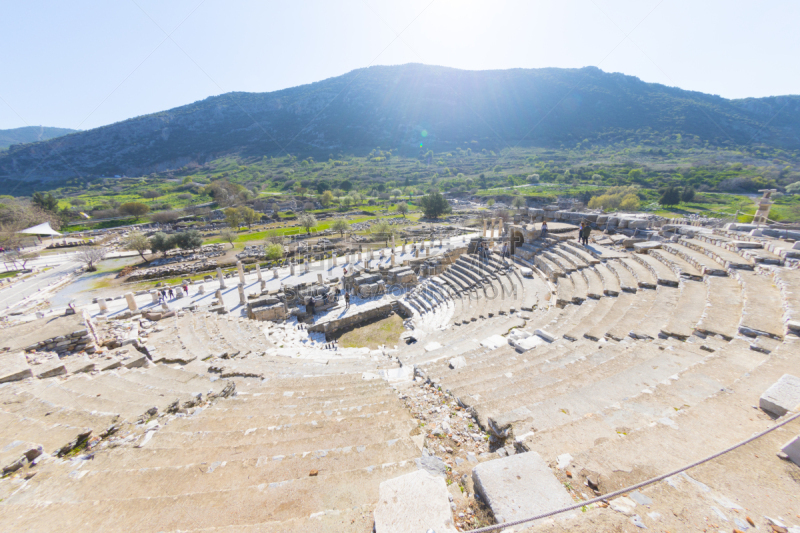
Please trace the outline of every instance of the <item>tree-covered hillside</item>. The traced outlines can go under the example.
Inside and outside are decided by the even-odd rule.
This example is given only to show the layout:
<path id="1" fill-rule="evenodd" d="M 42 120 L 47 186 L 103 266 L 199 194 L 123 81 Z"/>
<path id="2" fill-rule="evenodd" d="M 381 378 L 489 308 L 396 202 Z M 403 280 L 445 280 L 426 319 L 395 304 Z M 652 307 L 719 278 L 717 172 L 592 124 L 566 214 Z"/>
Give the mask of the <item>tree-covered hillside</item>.
<path id="1" fill-rule="evenodd" d="M 647 83 L 630 76 L 605 73 L 596 68 L 570 69 L 517 69 L 501 71 L 468 71 L 412 64 L 400 66 L 366 68 L 311 84 L 270 93 L 230 93 L 174 109 L 70 135 L 52 141 L 14 147 L 0 154 L 0 178 L 11 184 L 25 177 L 27 189 L 32 181 L 122 175 L 143 175 L 205 164 L 232 154 L 243 159 L 291 156 L 326 160 L 348 155 L 364 157 L 376 148 L 412 158 L 460 149 L 471 153 L 525 146 L 561 150 L 588 150 L 624 144 L 668 158 L 671 145 L 773 152 L 778 150 L 782 159 L 797 160 L 800 147 L 800 96 L 734 100 Z"/>
<path id="2" fill-rule="evenodd" d="M 0 150 L 5 149 L 12 145 L 44 141 L 71 133 L 77 131 L 72 129 L 37 126 L 28 126 L 19 128 L 0 130 Z"/>

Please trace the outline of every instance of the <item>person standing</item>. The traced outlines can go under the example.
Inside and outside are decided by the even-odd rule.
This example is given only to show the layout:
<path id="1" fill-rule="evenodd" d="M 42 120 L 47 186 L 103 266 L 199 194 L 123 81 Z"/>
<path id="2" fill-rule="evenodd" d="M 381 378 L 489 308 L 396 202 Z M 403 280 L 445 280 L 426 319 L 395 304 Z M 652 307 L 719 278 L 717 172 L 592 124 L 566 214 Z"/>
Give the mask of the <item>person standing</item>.
<path id="1" fill-rule="evenodd" d="M 579 227 L 579 231 L 577 240 L 582 244 L 583 242 L 584 233 L 585 229 L 585 224 L 582 220 Z"/>
<path id="2" fill-rule="evenodd" d="M 583 244 L 588 246 L 589 238 L 591 232 L 591 228 L 589 224 L 586 224 L 583 230 L 583 235 L 582 233 L 583 240 Z"/>
<path id="3" fill-rule="evenodd" d="M 348 309 L 350 306 L 350 296 L 349 292 L 345 292 L 345 302 L 346 304 L 345 309 Z"/>
<path id="4" fill-rule="evenodd" d="M 547 237 L 548 232 L 548 228 L 546 220 L 542 222 L 541 231 L 541 238 L 543 238 Z"/>

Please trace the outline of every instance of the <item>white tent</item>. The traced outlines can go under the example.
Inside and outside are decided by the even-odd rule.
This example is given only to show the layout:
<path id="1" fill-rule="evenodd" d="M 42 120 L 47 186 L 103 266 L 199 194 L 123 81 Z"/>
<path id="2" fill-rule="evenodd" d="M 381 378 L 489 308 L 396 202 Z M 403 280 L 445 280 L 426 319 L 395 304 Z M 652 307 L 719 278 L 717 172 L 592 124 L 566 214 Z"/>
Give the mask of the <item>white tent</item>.
<path id="1" fill-rule="evenodd" d="M 37 235 L 52 236 L 61 235 L 60 233 L 52 229 L 49 222 L 47 222 L 19 231 L 18 233 Z"/>

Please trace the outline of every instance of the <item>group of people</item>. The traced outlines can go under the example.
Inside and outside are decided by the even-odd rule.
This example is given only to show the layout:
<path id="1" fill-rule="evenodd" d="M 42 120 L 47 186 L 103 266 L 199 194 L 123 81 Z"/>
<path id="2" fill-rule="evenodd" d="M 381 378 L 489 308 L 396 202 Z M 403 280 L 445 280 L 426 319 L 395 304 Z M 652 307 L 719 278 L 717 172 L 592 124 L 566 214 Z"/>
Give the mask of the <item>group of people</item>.
<path id="1" fill-rule="evenodd" d="M 158 291 L 159 297 L 159 303 L 167 301 L 169 299 L 175 299 L 175 294 L 174 289 L 171 288 L 167 289 L 161 289 Z M 184 292 L 188 297 L 189 291 L 188 284 L 184 283 L 182 286 Z"/>

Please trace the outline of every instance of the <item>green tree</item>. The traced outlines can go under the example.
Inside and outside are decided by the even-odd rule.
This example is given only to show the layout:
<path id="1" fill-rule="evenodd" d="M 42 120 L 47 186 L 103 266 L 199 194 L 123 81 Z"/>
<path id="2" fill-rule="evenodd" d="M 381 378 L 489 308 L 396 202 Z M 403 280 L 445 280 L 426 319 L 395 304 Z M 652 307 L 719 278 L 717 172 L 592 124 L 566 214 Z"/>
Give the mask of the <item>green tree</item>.
<path id="1" fill-rule="evenodd" d="M 409 210 L 408 204 L 405 202 L 401 202 L 397 204 L 396 209 L 398 213 L 402 214 L 405 219 L 405 217 Z"/>
<path id="2" fill-rule="evenodd" d="M 265 248 L 266 258 L 270 260 L 277 260 L 283 258 L 283 245 L 276 243 L 269 243 Z"/>
<path id="3" fill-rule="evenodd" d="M 527 205 L 527 203 L 524 197 L 520 196 L 515 196 L 512 200 L 512 206 L 518 210 L 519 210 Z"/>
<path id="4" fill-rule="evenodd" d="M 678 205 L 681 200 L 681 190 L 677 187 L 671 186 L 666 188 L 662 191 L 659 203 L 666 206 L 671 206 Z"/>
<path id="5" fill-rule="evenodd" d="M 443 215 L 448 214 L 452 211 L 450 204 L 447 201 L 439 192 L 434 191 L 424 196 L 420 200 L 420 206 L 421 206 L 426 218 L 430 218 L 435 219 Z"/>
<path id="6" fill-rule="evenodd" d="M 791 194 L 800 194 L 800 181 L 798 181 L 786 186 L 786 193 Z"/>
<path id="7" fill-rule="evenodd" d="M 321 194 L 320 199 L 320 203 L 326 208 L 330 206 L 334 199 L 333 194 L 330 190 L 326 190 Z"/>
<path id="8" fill-rule="evenodd" d="M 402 192 L 400 189 L 395 188 L 394 190 L 393 188 L 390 192 L 391 197 L 396 198 L 400 196 L 401 196 Z"/>
<path id="9" fill-rule="evenodd" d="M 238 237 L 237 232 L 230 228 L 223 228 L 220 232 L 220 239 L 225 242 L 229 242 L 233 248 L 233 243 Z"/>
<path id="10" fill-rule="evenodd" d="M 490 198 L 487 202 L 487 206 L 489 207 L 493 207 L 495 204 L 495 200 L 492 198 Z"/>
<path id="11" fill-rule="evenodd" d="M 135 251 L 142 257 L 143 261 L 147 261 L 144 253 L 151 250 L 150 240 L 143 234 L 139 232 L 133 232 L 125 239 L 124 246 L 124 250 Z"/>
<path id="12" fill-rule="evenodd" d="M 177 244 L 173 237 L 162 232 L 157 232 L 149 240 L 150 248 L 153 252 L 159 252 L 166 256 L 166 252 L 174 248 Z"/>
<path id="13" fill-rule="evenodd" d="M 341 218 L 336 218 L 331 225 L 331 229 L 337 232 L 339 232 L 341 237 L 344 237 L 344 234 L 348 231 L 350 227 L 349 223 L 345 220 Z"/>
<path id="14" fill-rule="evenodd" d="M 640 182 L 643 178 L 643 171 L 640 169 L 633 169 L 629 171 L 628 176 L 631 181 L 635 183 Z"/>
<path id="15" fill-rule="evenodd" d="M 44 193 L 39 191 L 33 193 L 32 200 L 34 204 L 45 211 L 54 212 L 58 211 L 58 201 L 51 192 Z"/>
<path id="16" fill-rule="evenodd" d="M 146 190 L 141 193 L 141 197 L 147 199 L 154 199 L 159 197 L 162 195 L 160 191 L 156 189 L 152 189 L 150 190 Z"/>
<path id="17" fill-rule="evenodd" d="M 299 223 L 306 231 L 308 235 L 312 229 L 317 226 L 318 222 L 315 216 L 309 213 L 305 213 L 298 218 Z"/>
<path id="18" fill-rule="evenodd" d="M 138 222 L 138 219 L 148 213 L 151 209 L 146 204 L 138 202 L 127 202 L 119 206 L 118 210 L 121 214 L 134 217 Z"/>
<path id="19" fill-rule="evenodd" d="M 235 208 L 227 208 L 224 212 L 225 217 L 227 225 L 233 229 L 238 230 L 242 223 L 242 218 L 240 209 Z"/>
<path id="20" fill-rule="evenodd" d="M 686 203 L 694 201 L 695 196 L 695 189 L 690 186 L 685 186 L 681 193 L 681 201 Z"/>
<path id="21" fill-rule="evenodd" d="M 201 233 L 195 229 L 173 235 L 176 246 L 183 250 L 193 250 L 202 246 L 203 240 Z"/>
<path id="22" fill-rule="evenodd" d="M 252 224 L 260 220 L 261 216 L 253 209 L 249 207 L 245 206 L 240 206 L 238 210 L 241 221 L 248 226 L 248 230 L 252 228 Z"/>
<path id="23" fill-rule="evenodd" d="M 484 173 L 479 174 L 479 181 L 481 189 L 486 189 L 488 188 L 488 184 L 487 179 Z"/>

